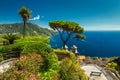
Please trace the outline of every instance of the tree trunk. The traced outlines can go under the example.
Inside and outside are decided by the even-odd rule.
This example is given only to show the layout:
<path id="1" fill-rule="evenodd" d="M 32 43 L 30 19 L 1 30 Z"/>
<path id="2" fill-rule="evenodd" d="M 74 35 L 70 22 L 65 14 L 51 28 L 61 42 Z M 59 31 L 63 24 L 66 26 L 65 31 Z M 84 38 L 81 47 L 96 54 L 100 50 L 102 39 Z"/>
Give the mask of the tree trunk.
<path id="1" fill-rule="evenodd" d="M 9 40 L 9 43 L 12 44 L 14 43 L 14 40 Z"/>
<path id="2" fill-rule="evenodd" d="M 25 30 L 26 22 L 27 21 L 23 20 L 24 21 L 23 30 L 23 40 L 25 37 Z"/>
<path id="3" fill-rule="evenodd" d="M 67 42 L 63 41 L 63 48 L 65 51 L 65 47 L 66 43 Z"/>
<path id="4" fill-rule="evenodd" d="M 68 36 L 67 37 L 65 41 L 63 37 L 64 33 L 64 29 L 61 33 L 61 31 L 57 29 L 60 35 L 60 37 L 63 43 L 63 48 L 65 51 L 65 46 L 68 41 L 73 33 L 73 32 L 68 33 L 67 31 Z"/>
<path id="5" fill-rule="evenodd" d="M 67 40 L 62 39 L 63 43 L 63 49 L 65 49 L 65 46 L 68 41 L 70 38 L 72 34 L 72 33 L 73 32 L 69 33 L 66 39 Z"/>

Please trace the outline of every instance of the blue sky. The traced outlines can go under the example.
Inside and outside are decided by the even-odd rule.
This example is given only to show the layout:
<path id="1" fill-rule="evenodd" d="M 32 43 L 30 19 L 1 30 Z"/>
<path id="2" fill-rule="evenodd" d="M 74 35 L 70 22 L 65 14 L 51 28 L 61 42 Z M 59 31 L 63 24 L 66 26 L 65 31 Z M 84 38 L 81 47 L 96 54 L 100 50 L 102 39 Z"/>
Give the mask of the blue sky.
<path id="1" fill-rule="evenodd" d="M 13 23 L 22 22 L 22 20 L 18 14 L 18 10 L 23 6 L 25 6 L 31 10 L 32 11 L 32 15 L 31 20 L 28 21 L 34 23 L 35 23 L 41 26 L 42 27 L 49 28 L 48 23 L 49 21 L 56 20 L 65 20 L 74 21 L 78 23 L 87 30 L 120 30 L 120 0 L 0 0 L 0 22 L 1 24 L 6 23 Z"/>

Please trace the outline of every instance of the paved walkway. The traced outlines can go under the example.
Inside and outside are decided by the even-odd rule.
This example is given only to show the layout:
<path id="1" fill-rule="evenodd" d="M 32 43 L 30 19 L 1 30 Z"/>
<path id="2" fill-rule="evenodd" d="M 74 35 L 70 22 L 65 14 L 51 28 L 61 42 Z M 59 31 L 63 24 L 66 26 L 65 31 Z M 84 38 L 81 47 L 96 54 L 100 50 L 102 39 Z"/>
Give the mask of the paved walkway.
<path id="1" fill-rule="evenodd" d="M 108 80 L 104 74 L 102 73 L 101 76 L 90 76 L 90 74 L 92 71 L 97 72 L 101 72 L 95 65 L 83 65 L 85 66 L 81 66 L 81 67 L 85 72 L 89 78 L 89 80 Z"/>
<path id="2" fill-rule="evenodd" d="M 6 71 L 7 71 L 8 68 L 10 68 L 10 66 L 13 62 L 12 58 L 11 60 L 7 60 L 0 63 L 0 73 L 2 73 Z"/>

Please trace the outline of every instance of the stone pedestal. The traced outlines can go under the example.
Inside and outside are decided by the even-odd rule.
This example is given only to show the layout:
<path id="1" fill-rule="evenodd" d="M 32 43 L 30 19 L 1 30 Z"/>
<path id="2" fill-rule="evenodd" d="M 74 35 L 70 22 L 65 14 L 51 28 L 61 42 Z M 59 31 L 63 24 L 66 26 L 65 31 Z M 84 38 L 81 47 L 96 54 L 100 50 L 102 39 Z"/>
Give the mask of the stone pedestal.
<path id="1" fill-rule="evenodd" d="M 75 53 L 75 54 L 77 58 L 78 51 L 76 46 L 74 44 L 72 47 L 72 52 Z"/>

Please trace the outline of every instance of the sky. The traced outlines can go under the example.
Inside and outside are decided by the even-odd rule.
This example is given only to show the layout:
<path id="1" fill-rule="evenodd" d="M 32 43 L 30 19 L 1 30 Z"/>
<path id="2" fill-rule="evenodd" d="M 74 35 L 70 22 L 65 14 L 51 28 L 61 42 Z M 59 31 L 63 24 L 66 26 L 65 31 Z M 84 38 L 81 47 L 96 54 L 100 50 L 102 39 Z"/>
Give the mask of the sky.
<path id="1" fill-rule="evenodd" d="M 25 6 L 30 9 L 32 13 L 30 14 L 32 15 L 29 21 L 27 22 L 31 22 L 37 24 L 42 27 L 46 28 L 50 28 L 49 27 L 48 23 L 51 21 L 56 20 L 64 20 L 77 22 L 78 24 L 86 30 L 120 30 L 120 0 L 0 0 L 0 24 L 18 23 L 23 22 L 19 14 L 18 16 L 18 13 L 19 9 L 23 6 Z"/>

